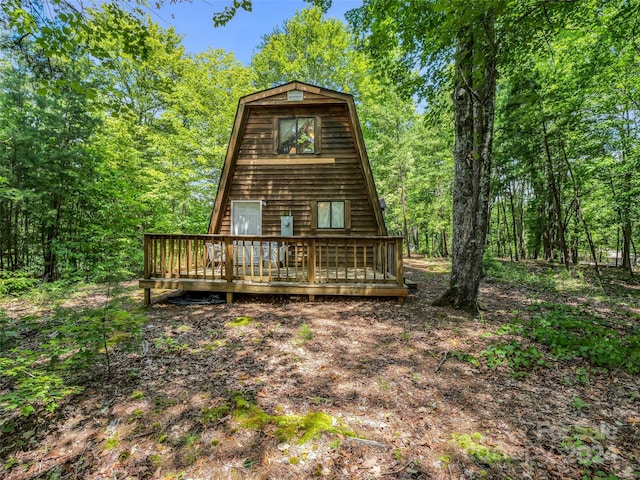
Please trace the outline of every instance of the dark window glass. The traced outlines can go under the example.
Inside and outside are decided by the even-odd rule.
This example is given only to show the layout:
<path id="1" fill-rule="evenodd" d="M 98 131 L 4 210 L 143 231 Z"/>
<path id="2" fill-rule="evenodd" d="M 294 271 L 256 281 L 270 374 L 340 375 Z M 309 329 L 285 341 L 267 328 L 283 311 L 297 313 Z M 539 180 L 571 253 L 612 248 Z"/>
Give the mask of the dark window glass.
<path id="1" fill-rule="evenodd" d="M 300 118 L 280 119 L 278 129 L 278 154 L 311 154 L 315 153 L 315 118 L 311 117 L 298 117 Z"/>

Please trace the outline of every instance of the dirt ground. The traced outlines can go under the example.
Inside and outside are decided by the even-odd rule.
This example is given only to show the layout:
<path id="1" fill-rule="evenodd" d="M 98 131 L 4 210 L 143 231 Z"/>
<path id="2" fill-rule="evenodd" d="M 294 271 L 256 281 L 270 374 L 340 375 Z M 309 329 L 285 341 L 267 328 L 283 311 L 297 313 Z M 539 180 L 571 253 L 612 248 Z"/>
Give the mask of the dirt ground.
<path id="1" fill-rule="evenodd" d="M 393 299 L 319 297 L 312 304 L 304 298 L 238 296 L 233 304 L 179 307 L 166 302 L 167 292 L 155 296 L 135 351 L 112 351 L 113 375 L 107 376 L 102 362 L 86 373 L 84 392 L 67 398 L 53 415 L 19 420 L 19 430 L 0 434 L 0 477 L 7 479 L 304 479 L 469 479 L 476 478 L 553 479 L 640 478 L 640 378 L 624 371 L 592 368 L 581 360 L 554 361 L 517 379 L 506 367 L 490 368 L 482 353 L 514 315 L 527 316 L 530 304 L 543 301 L 580 305 L 640 321 L 639 284 L 618 284 L 618 294 L 630 300 L 622 306 L 580 289 L 541 289 L 531 285 L 486 279 L 481 289 L 482 314 L 475 318 L 454 310 L 429 305 L 447 286 L 448 275 L 446 263 L 406 258 L 406 274 L 418 287 L 402 305 Z M 79 306 L 100 300 L 95 294 L 69 300 Z M 24 306 L 17 299 L 4 306 L 10 314 L 18 314 Z M 129 283 L 127 293 L 141 305 L 142 293 Z"/>

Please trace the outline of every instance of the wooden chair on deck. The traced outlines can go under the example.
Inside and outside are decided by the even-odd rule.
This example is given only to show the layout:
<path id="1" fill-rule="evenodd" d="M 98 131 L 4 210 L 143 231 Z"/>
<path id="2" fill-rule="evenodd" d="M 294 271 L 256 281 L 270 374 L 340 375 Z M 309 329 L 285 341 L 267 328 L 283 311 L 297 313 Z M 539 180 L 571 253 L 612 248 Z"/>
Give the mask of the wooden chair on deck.
<path id="1" fill-rule="evenodd" d="M 219 267 L 225 263 L 224 252 L 222 252 L 221 245 L 217 243 L 215 244 L 209 242 L 205 243 L 207 254 L 206 268 L 213 266 L 213 268 Z"/>

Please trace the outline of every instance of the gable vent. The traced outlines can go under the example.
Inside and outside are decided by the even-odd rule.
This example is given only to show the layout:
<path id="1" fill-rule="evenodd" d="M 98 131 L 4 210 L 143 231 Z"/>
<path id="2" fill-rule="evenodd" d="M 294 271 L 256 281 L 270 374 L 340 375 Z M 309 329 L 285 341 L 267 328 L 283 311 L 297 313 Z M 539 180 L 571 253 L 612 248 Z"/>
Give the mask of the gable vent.
<path id="1" fill-rule="evenodd" d="M 302 101 L 303 99 L 303 91 L 299 90 L 292 90 L 287 92 L 287 101 Z"/>

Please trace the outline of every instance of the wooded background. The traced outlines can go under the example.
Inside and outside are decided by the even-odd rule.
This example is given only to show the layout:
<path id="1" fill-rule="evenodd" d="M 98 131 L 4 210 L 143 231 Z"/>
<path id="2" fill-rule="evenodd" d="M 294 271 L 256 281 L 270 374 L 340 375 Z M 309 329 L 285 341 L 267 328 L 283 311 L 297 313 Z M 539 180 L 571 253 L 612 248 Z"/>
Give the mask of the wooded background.
<path id="1" fill-rule="evenodd" d="M 452 48 L 446 25 L 439 22 L 435 8 L 424 38 L 441 49 L 399 42 L 423 61 L 409 65 L 399 51 L 386 54 L 387 69 L 369 42 L 361 10 L 353 13 L 350 26 L 324 17 L 319 7 L 302 10 L 262 40 L 249 66 L 241 65 L 231 53 L 213 49 L 187 56 L 174 30 L 161 28 L 140 11 L 114 3 L 80 13 L 61 0 L 44 4 L 11 0 L 1 6 L 0 59 L 0 272 L 3 276 L 68 280 L 122 278 L 138 275 L 142 268 L 142 232 L 201 233 L 206 231 L 239 96 L 295 79 L 354 94 L 379 194 L 385 199 L 388 233 L 403 235 L 411 252 L 446 257 L 451 253 L 454 130 Z M 580 2 L 579 7 L 550 10 L 545 3 L 504 1 L 495 3 L 498 13 L 510 12 L 509 21 L 497 19 L 499 41 L 506 46 L 498 64 L 489 220 L 485 255 L 523 260 L 612 263 L 631 271 L 640 232 L 640 145 L 638 115 L 640 108 L 640 15 L 637 2 Z M 527 39 L 514 26 L 517 20 L 528 27 Z M 401 22 L 391 26 L 402 40 Z"/>

